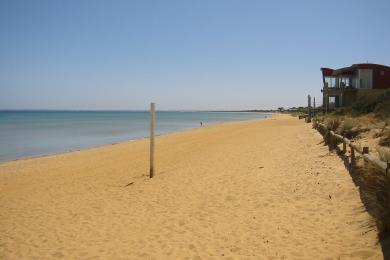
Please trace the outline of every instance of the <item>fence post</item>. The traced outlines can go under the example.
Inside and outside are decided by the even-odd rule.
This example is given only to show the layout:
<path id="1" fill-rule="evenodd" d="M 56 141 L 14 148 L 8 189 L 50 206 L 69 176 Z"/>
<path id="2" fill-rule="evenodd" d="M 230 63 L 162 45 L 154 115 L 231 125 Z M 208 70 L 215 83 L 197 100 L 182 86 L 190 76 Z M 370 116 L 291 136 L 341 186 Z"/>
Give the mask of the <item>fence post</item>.
<path id="1" fill-rule="evenodd" d="M 369 147 L 362 147 L 362 154 L 364 157 L 364 154 L 368 154 L 369 152 Z M 367 161 L 363 160 L 364 164 L 366 164 L 366 162 Z"/>
<path id="2" fill-rule="evenodd" d="M 346 145 L 346 143 L 344 139 L 345 138 L 343 134 L 343 154 L 346 154 L 347 150 Z"/>
<path id="3" fill-rule="evenodd" d="M 337 145 L 337 140 L 335 136 L 331 134 L 331 147 L 332 149 L 336 149 Z"/>
<path id="4" fill-rule="evenodd" d="M 308 118 L 307 122 L 311 122 L 311 97 L 312 96 L 308 95 Z"/>
<path id="5" fill-rule="evenodd" d="M 355 153 L 354 149 L 350 144 L 351 154 L 351 165 L 354 166 L 356 162 Z"/>
<path id="6" fill-rule="evenodd" d="M 150 105 L 150 178 L 153 178 L 154 176 L 154 161 L 155 143 L 155 104 L 153 101 Z"/>

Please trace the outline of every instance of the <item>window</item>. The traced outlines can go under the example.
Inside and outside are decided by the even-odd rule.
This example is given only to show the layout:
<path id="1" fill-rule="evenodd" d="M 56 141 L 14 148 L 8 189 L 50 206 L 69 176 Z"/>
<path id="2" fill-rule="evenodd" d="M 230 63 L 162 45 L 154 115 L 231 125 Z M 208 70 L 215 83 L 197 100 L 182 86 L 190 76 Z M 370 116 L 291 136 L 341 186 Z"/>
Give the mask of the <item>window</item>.
<path id="1" fill-rule="evenodd" d="M 350 79 L 347 77 L 340 77 L 339 80 L 339 86 L 342 87 L 350 87 Z"/>
<path id="2" fill-rule="evenodd" d="M 326 85 L 331 88 L 335 87 L 336 85 L 336 81 L 334 77 L 325 77 L 325 85 Z"/>
<path id="3" fill-rule="evenodd" d="M 359 69 L 359 88 L 363 88 L 370 89 L 372 88 L 372 74 L 373 74 L 371 69 Z"/>
<path id="4" fill-rule="evenodd" d="M 380 75 L 383 76 L 384 75 L 384 71 L 380 71 Z"/>

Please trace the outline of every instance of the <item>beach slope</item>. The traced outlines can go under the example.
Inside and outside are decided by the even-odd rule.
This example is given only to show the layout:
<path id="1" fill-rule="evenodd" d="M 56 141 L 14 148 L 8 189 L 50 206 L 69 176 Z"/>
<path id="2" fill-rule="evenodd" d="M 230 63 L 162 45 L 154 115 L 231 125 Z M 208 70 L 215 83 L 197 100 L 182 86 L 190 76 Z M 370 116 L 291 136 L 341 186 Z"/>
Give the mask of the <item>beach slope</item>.
<path id="1" fill-rule="evenodd" d="M 53 258 L 76 259 L 214 259 L 318 259 L 383 259 L 380 247 L 376 242 L 376 231 L 367 227 L 370 217 L 365 211 L 356 188 L 341 159 L 321 143 L 322 138 L 310 125 L 290 116 L 282 115 L 266 119 L 209 126 L 161 136 L 156 139 L 156 177 L 148 179 L 148 139 L 68 153 L 32 159 L 0 163 L 0 259 L 48 259 Z"/>

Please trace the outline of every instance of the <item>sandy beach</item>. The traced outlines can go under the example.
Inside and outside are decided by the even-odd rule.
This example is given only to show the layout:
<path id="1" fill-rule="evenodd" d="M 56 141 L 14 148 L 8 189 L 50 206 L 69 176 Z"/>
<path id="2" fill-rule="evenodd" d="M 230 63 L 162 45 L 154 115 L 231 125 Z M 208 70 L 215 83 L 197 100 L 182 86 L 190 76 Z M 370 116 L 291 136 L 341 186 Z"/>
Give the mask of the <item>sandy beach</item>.
<path id="1" fill-rule="evenodd" d="M 368 226 L 370 219 L 361 202 L 359 193 L 341 159 L 321 143 L 322 138 L 310 125 L 288 115 L 279 115 L 266 119 L 209 126 L 156 137 L 156 177 L 148 179 L 149 147 L 148 139 L 57 155 L 25 160 L 13 161 L 0 164 L 0 259 L 239 259 L 383 259 L 382 252 L 377 242 L 377 232 Z"/>

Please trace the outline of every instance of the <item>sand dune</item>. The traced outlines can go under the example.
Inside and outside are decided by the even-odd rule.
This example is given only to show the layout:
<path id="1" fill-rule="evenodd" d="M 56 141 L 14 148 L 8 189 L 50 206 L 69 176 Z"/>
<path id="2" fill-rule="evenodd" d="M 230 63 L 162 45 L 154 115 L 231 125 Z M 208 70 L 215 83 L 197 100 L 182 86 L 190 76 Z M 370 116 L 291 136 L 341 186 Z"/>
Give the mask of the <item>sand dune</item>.
<path id="1" fill-rule="evenodd" d="M 268 119 L 210 126 L 157 137 L 156 142 L 156 178 L 148 179 L 148 139 L 47 157 L 3 163 L 0 168 L 0 259 L 49 259 L 53 258 L 78 259 L 235 259 L 383 259 L 380 247 L 376 242 L 376 231 L 366 227 L 371 217 L 364 211 L 358 192 L 341 160 L 320 143 L 322 138 L 310 125 L 289 116 L 278 116 Z"/>

